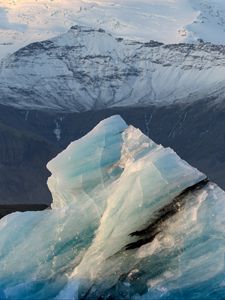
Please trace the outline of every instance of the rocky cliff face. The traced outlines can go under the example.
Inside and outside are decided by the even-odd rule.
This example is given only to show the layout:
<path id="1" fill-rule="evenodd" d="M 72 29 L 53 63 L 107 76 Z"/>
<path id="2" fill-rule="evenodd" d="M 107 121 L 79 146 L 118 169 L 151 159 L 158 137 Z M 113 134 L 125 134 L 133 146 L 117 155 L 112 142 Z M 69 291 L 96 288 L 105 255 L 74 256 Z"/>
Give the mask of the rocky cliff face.
<path id="1" fill-rule="evenodd" d="M 0 68 L 0 103 L 22 109 L 41 109 L 71 111 L 78 112 L 116 107 L 144 107 L 151 104 L 164 105 L 169 105 L 173 103 L 190 103 L 213 95 L 217 101 L 221 101 L 221 95 L 225 89 L 224 79 L 225 75 L 225 46 L 217 46 L 203 43 L 195 44 L 187 44 L 165 45 L 151 41 L 147 43 L 143 43 L 114 38 L 103 30 L 98 30 L 77 26 L 73 26 L 69 32 L 51 40 L 32 44 L 18 51 L 3 61 Z"/>

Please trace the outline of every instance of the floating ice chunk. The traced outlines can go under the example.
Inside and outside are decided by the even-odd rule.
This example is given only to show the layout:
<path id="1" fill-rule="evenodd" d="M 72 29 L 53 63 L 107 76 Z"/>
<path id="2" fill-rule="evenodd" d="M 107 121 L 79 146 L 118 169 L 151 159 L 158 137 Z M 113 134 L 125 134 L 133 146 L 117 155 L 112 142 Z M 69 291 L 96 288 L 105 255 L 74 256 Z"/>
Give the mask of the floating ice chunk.
<path id="1" fill-rule="evenodd" d="M 223 299 L 225 294 L 224 279 L 225 227 L 224 219 L 225 211 L 225 193 L 216 185 L 208 182 L 206 176 L 185 162 L 172 150 L 156 144 L 132 126 L 128 127 L 119 116 L 114 116 L 102 122 L 83 138 L 70 144 L 68 148 L 47 164 L 52 174 L 48 181 L 53 197 L 52 209 L 40 212 L 15 213 L 0 220 L 0 294 L 3 299 L 100 299 L 98 298 L 130 299 Z"/>

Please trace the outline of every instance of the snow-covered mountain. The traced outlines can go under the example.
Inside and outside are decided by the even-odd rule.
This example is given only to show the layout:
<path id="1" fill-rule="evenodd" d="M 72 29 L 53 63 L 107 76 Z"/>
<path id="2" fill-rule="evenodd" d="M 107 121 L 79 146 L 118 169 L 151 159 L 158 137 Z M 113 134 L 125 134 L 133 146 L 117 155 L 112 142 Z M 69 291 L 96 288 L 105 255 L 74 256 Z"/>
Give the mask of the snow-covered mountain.
<path id="1" fill-rule="evenodd" d="M 155 40 L 166 43 L 191 42 L 195 41 L 200 38 L 204 40 L 217 44 L 225 44 L 225 7 L 224 0 L 0 0 L 0 58 L 5 56 L 32 42 L 44 40 L 65 32 L 73 25 L 83 25 L 95 28 L 101 27 L 114 36 L 143 41 Z"/>
<path id="2" fill-rule="evenodd" d="M 212 96 L 219 99 L 225 88 L 224 80 L 225 76 L 225 46 L 218 46 L 207 43 L 189 44 L 180 44 L 164 45 L 153 41 L 145 43 L 131 41 L 115 38 L 101 29 L 97 30 L 86 27 L 74 26 L 65 34 L 47 41 L 34 43 L 18 51 L 2 61 L 0 69 L 0 103 L 21 108 L 34 109 L 52 109 L 70 111 L 81 111 L 111 107 L 132 106 L 144 106 L 154 103 L 166 105 L 176 102 L 186 103 Z"/>

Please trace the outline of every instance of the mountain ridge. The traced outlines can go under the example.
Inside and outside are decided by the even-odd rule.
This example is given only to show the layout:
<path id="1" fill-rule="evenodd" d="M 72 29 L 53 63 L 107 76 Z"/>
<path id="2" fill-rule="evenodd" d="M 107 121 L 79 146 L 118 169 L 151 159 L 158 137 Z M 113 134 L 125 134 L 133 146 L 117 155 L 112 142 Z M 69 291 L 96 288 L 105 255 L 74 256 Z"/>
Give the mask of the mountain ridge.
<path id="1" fill-rule="evenodd" d="M 53 39 L 34 43 L 22 48 L 1 62 L 0 69 L 0 103 L 24 109 L 43 109 L 71 111 L 77 112 L 114 107 L 133 106 L 145 107 L 150 104 L 169 105 L 174 102 L 187 103 L 214 96 L 218 102 L 225 88 L 224 82 L 225 74 L 225 46 L 208 43 L 188 44 L 183 43 L 167 45 L 154 41 L 144 43 L 116 38 L 102 29 L 95 29 L 88 27 L 75 25 L 68 32 Z"/>

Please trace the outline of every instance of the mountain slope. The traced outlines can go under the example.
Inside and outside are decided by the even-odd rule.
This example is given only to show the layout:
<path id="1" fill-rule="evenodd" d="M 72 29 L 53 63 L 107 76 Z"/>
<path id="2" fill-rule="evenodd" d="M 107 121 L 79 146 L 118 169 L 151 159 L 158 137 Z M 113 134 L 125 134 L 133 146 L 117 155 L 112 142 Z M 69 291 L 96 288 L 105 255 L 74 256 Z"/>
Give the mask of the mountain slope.
<path id="1" fill-rule="evenodd" d="M 144 41 L 155 40 L 166 43 L 193 42 L 200 38 L 216 44 L 225 44 L 225 38 L 224 32 L 225 28 L 225 8 L 223 0 L 134 0 L 125 0 L 121 1 L 117 0 L 54 0 L 0 0 L 0 59 L 26 45 L 32 42 L 44 40 L 65 32 L 73 25 L 84 25 L 96 28 L 100 27 L 104 29 L 118 37 Z"/>
<path id="2" fill-rule="evenodd" d="M 170 104 L 176 102 L 186 103 L 213 96 L 218 100 L 224 91 L 225 65 L 225 46 L 217 46 L 206 43 L 190 44 L 165 45 L 155 42 L 143 43 L 117 39 L 101 29 L 97 30 L 87 27 L 73 26 L 69 32 L 51 40 L 31 44 L 13 54 L 2 62 L 0 68 L 0 103 L 25 109 L 49 109 L 71 111 L 81 111 L 119 106 L 144 106 L 154 103 L 160 105 Z"/>

